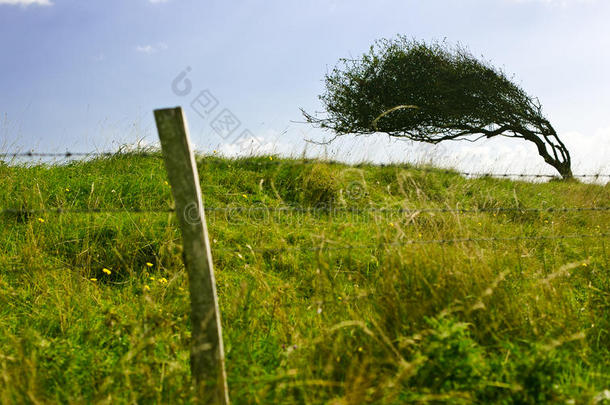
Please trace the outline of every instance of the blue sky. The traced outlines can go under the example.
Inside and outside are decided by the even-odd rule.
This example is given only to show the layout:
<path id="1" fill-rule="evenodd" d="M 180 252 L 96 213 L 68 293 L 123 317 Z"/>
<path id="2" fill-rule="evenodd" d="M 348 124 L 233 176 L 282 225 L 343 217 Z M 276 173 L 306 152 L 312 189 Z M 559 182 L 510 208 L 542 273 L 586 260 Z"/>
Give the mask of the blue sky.
<path id="1" fill-rule="evenodd" d="M 238 153 L 233 137 L 246 128 L 269 151 L 299 155 L 306 146 L 302 138 L 321 139 L 328 136 L 301 123 L 300 107 L 313 111 L 321 109 L 316 96 L 322 91 L 324 73 L 341 57 L 358 56 L 376 39 L 401 34 L 424 40 L 445 39 L 463 44 L 510 73 L 530 93 L 540 98 L 547 115 L 572 151 L 576 172 L 610 170 L 610 2 L 601 0 L 382 0 L 376 1 L 346 0 L 278 1 L 112 0 L 100 1 L 64 0 L 0 0 L 0 114 L 0 150 L 79 150 L 112 149 L 123 143 L 156 142 L 152 109 L 182 104 L 188 116 L 193 140 L 202 151 L 219 150 L 227 154 Z M 383 161 L 430 160 L 463 168 L 535 170 L 550 171 L 537 156 L 534 147 L 518 141 L 487 141 L 479 144 L 431 146 L 390 141 L 381 135 L 362 139 L 345 138 L 325 149 L 307 145 L 308 154 L 326 154 L 343 159 Z M 216 113 L 226 108 L 242 123 L 234 136 L 223 139 L 209 126 Z M 218 101 L 218 107 L 209 117 L 201 118 L 189 104 L 204 89 Z M 172 92 L 172 80 L 188 66 L 192 92 L 180 97 Z"/>

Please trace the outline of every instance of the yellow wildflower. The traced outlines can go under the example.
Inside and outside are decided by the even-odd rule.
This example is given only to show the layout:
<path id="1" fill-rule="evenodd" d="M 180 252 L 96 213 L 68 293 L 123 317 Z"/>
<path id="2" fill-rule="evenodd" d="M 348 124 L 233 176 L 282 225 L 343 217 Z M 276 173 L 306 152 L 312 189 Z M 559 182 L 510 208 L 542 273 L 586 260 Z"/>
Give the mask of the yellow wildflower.
<path id="1" fill-rule="evenodd" d="M 242 197 L 247 199 L 249 197 L 245 194 L 242 194 Z"/>
<path id="2" fill-rule="evenodd" d="M 269 156 L 269 160 L 273 160 L 273 157 L 271 156 Z"/>
<path id="3" fill-rule="evenodd" d="M 65 188 L 65 189 L 66 192 L 70 192 L 70 189 L 69 188 Z"/>
<path id="4" fill-rule="evenodd" d="M 147 261 L 146 266 L 150 268 L 151 267 L 153 267 L 153 263 L 148 262 Z"/>
<path id="5" fill-rule="evenodd" d="M 96 282 L 97 280 L 97 278 L 90 278 L 90 281 Z"/>
<path id="6" fill-rule="evenodd" d="M 43 223 L 46 221 L 42 218 L 39 218 L 37 219 L 39 223 Z"/>
<path id="7" fill-rule="evenodd" d="M 146 291 L 150 291 L 150 287 L 148 285 L 144 285 L 144 290 Z"/>
<path id="8" fill-rule="evenodd" d="M 107 269 L 108 268 L 103 268 L 102 270 L 105 274 L 110 275 L 112 273 L 111 270 Z"/>
<path id="9" fill-rule="evenodd" d="M 362 347 L 358 347 L 358 352 L 363 352 L 363 348 Z"/>
<path id="10" fill-rule="evenodd" d="M 163 284 L 165 284 L 169 281 L 167 279 L 163 277 L 164 278 L 159 279 L 159 282 Z"/>

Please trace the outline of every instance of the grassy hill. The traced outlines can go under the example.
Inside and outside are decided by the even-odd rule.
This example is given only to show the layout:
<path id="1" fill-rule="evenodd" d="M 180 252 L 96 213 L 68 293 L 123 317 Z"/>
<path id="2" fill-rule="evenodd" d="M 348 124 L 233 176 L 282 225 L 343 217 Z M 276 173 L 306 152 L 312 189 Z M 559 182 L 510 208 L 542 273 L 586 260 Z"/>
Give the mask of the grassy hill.
<path id="1" fill-rule="evenodd" d="M 608 207 L 610 186 L 565 182 L 532 183 L 488 178 L 468 179 L 449 171 L 401 166 L 351 166 L 335 163 L 288 160 L 269 156 L 236 160 L 204 156 L 198 161 L 217 278 L 232 403 L 268 403 L 395 404 L 408 402 L 435 403 L 603 403 L 610 387 L 610 269 L 608 262 L 609 210 L 528 210 L 555 207 Z M 189 403 L 189 308 L 187 281 L 181 262 L 181 240 L 171 208 L 172 200 L 161 157 L 127 154 L 64 165 L 8 166 L 0 163 L 0 250 L 0 403 L 90 402 L 103 403 Z"/>

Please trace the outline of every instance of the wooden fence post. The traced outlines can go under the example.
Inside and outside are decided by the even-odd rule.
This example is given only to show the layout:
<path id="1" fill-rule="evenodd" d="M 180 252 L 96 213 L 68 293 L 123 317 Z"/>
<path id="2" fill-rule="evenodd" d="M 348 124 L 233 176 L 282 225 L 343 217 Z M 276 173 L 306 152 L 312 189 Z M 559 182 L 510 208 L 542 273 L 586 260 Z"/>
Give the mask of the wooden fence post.
<path id="1" fill-rule="evenodd" d="M 224 352 L 219 309 L 211 253 L 199 180 L 196 164 L 189 138 L 186 118 L 181 108 L 175 108 L 155 110 L 154 114 L 161 143 L 162 151 L 174 199 L 177 216 L 183 239 L 183 260 L 188 273 L 191 302 L 191 370 L 198 398 L 202 403 L 229 404 L 229 399 L 224 360 Z"/>

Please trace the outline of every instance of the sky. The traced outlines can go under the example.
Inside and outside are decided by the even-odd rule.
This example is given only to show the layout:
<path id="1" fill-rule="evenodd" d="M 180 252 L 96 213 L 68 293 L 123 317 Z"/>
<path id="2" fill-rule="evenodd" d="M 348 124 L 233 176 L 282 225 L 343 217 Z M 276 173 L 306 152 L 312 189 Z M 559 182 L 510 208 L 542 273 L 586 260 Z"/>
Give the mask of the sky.
<path id="1" fill-rule="evenodd" d="M 400 34 L 424 41 L 442 40 L 467 46 L 474 55 L 481 56 L 512 76 L 527 92 L 539 98 L 547 116 L 571 152 L 575 173 L 610 173 L 610 0 L 311 0 L 237 0 L 233 1 L 161 0 L 0 0 L 0 151 L 113 151 L 123 145 L 154 145 L 158 142 L 152 111 L 157 108 L 182 106 L 188 118 L 192 141 L 200 151 L 229 155 L 248 154 L 255 144 L 257 152 L 297 156 L 308 155 L 357 162 L 424 162 L 471 171 L 554 173 L 537 155 L 534 144 L 512 139 L 432 145 L 394 140 L 380 134 L 364 137 L 345 136 L 325 147 L 306 142 L 328 140 L 332 135 L 303 123 L 300 108 L 313 112 L 323 109 L 317 97 L 323 92 L 323 76 L 343 57 L 359 57 L 375 40 Z"/>

